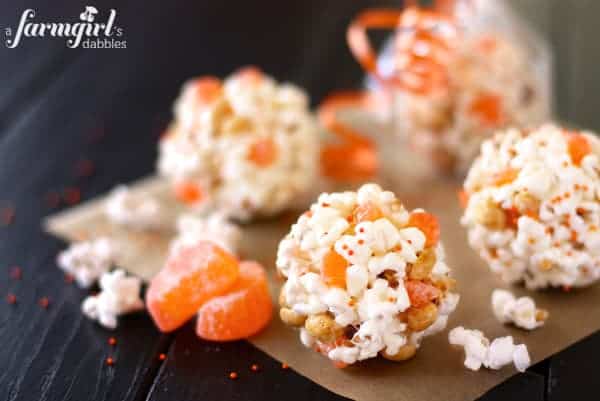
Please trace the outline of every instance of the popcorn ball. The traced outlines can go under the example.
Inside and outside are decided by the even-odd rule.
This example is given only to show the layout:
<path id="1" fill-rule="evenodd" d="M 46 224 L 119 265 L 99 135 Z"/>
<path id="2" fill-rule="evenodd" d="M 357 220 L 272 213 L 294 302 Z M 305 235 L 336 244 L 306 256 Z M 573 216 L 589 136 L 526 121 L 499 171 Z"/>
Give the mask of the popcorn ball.
<path id="1" fill-rule="evenodd" d="M 489 265 L 491 269 L 509 283 L 523 282 L 530 289 L 553 287 L 571 288 L 590 285 L 600 279 L 600 180 L 600 141 L 590 132 L 570 131 L 554 125 L 545 125 L 533 131 L 513 129 L 498 133 L 482 144 L 480 156 L 474 162 L 465 181 L 462 197 L 466 207 L 461 222 L 468 229 L 468 242 Z"/>
<path id="2" fill-rule="evenodd" d="M 423 338 L 443 330 L 451 313 L 457 305 L 458 296 L 450 291 L 455 281 L 448 276 L 450 271 L 444 260 L 444 251 L 439 239 L 439 226 L 435 217 L 420 209 L 408 212 L 392 192 L 384 191 L 376 184 L 366 184 L 356 192 L 323 194 L 299 219 L 279 245 L 277 260 L 278 271 L 286 280 L 280 294 L 280 317 L 286 324 L 300 328 L 300 338 L 303 344 L 325 355 L 338 366 L 343 366 L 380 355 L 394 361 L 406 360 L 414 355 Z"/>
<path id="3" fill-rule="evenodd" d="M 273 215 L 287 208 L 299 196 L 306 192 L 316 176 L 319 150 L 317 125 L 310 112 L 306 94 L 299 88 L 290 84 L 280 84 L 256 69 L 247 68 L 233 74 L 222 82 L 216 78 L 202 77 L 191 80 L 185 84 L 174 108 L 175 119 L 160 143 L 159 172 L 172 181 L 176 196 L 197 211 L 216 210 L 236 219 L 248 220 L 253 217 Z"/>

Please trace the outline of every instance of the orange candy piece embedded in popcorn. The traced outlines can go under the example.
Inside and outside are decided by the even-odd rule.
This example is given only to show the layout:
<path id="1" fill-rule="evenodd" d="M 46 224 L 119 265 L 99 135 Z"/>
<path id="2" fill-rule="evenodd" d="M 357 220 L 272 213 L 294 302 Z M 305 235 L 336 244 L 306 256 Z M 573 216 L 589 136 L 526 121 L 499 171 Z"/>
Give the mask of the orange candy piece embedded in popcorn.
<path id="1" fill-rule="evenodd" d="M 323 258 L 323 265 L 321 271 L 322 278 L 327 285 L 343 288 L 346 288 L 346 270 L 348 266 L 348 261 L 334 250 L 330 250 Z"/>
<path id="2" fill-rule="evenodd" d="M 353 213 L 353 218 L 356 223 L 360 223 L 366 221 L 375 221 L 383 217 L 384 217 L 382 212 L 375 204 L 371 202 L 366 202 L 368 203 L 356 207 Z"/>
<path id="3" fill-rule="evenodd" d="M 473 115 L 477 116 L 482 123 L 490 127 L 495 127 L 501 125 L 504 119 L 502 107 L 502 101 L 500 97 L 494 94 L 487 93 L 481 95 L 472 101 L 470 107 L 470 111 Z"/>
<path id="4" fill-rule="evenodd" d="M 161 331 L 168 332 L 176 329 L 182 325 L 195 314 L 200 306 L 210 299 L 224 293 L 234 286 L 239 274 L 239 263 L 235 257 L 212 243 L 205 241 L 200 241 L 197 245 L 184 248 L 169 258 L 165 266 L 152 280 L 146 294 L 146 301 L 147 307 L 155 323 Z"/>
<path id="5" fill-rule="evenodd" d="M 405 287 L 411 302 L 411 306 L 417 308 L 427 305 L 430 302 L 440 297 L 441 291 L 436 287 L 430 284 L 425 283 L 421 281 L 415 280 L 406 280 L 405 283 Z"/>
<path id="6" fill-rule="evenodd" d="M 184 182 L 175 185 L 174 192 L 177 199 L 184 203 L 189 204 L 193 204 L 198 202 L 202 199 L 203 195 L 200 186 L 194 183 L 188 182 Z"/>
<path id="7" fill-rule="evenodd" d="M 591 147 L 588 140 L 584 135 L 577 133 L 568 133 L 568 151 L 570 155 L 572 161 L 575 165 L 579 166 L 583 158 L 591 152 Z"/>
<path id="8" fill-rule="evenodd" d="M 511 168 L 506 169 L 501 171 L 497 173 L 493 176 L 493 185 L 497 186 L 501 186 L 512 182 L 518 177 L 519 171 L 515 169 Z"/>
<path id="9" fill-rule="evenodd" d="M 424 212 L 415 212 L 410 215 L 409 219 L 408 226 L 417 228 L 425 234 L 426 240 L 425 246 L 428 247 L 435 246 L 439 240 L 440 232 L 440 228 L 438 220 L 434 215 Z"/>
<path id="10" fill-rule="evenodd" d="M 209 76 L 197 78 L 193 83 L 193 85 L 196 95 L 196 99 L 200 104 L 205 105 L 213 102 L 217 98 L 221 95 L 222 91 L 222 86 L 221 81 L 217 78 Z"/>
<path id="11" fill-rule="evenodd" d="M 265 138 L 258 140 L 251 145 L 248 156 L 248 160 L 249 160 L 258 166 L 264 168 L 269 166 L 276 161 L 278 155 L 278 151 L 276 143 L 270 138 Z"/>
<path id="12" fill-rule="evenodd" d="M 236 283 L 225 294 L 212 298 L 199 308 L 196 328 L 196 332 L 198 336 L 204 339 L 216 341 L 229 341 L 247 338 L 257 333 L 268 325 L 272 317 L 273 311 L 272 300 L 268 288 L 266 270 L 258 263 L 245 261 L 240 264 L 239 277 Z"/>

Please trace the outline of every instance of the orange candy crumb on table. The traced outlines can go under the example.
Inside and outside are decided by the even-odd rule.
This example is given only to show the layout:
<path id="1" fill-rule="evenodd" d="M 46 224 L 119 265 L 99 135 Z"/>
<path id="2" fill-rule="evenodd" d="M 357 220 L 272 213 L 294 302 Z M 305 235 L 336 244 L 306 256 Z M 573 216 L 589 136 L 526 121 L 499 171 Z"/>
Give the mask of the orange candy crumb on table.
<path id="1" fill-rule="evenodd" d="M 248 160 L 249 160 L 258 166 L 264 168 L 269 166 L 274 163 L 277 158 L 278 152 L 276 143 L 270 138 L 264 138 L 258 140 L 251 145 L 248 155 Z"/>
<path id="2" fill-rule="evenodd" d="M 438 220 L 434 215 L 424 212 L 415 212 L 410 215 L 409 219 L 408 226 L 412 227 L 416 227 L 424 233 L 426 237 L 426 241 L 425 246 L 428 247 L 434 246 L 438 243 L 440 234 L 440 228 Z"/>
<path id="3" fill-rule="evenodd" d="M 232 341 L 247 338 L 257 333 L 269 324 L 272 318 L 273 308 L 272 300 L 269 291 L 266 270 L 256 262 L 244 261 L 239 264 L 239 276 L 234 285 L 221 295 L 213 297 L 205 302 L 199 309 L 196 325 L 196 333 L 201 338 L 214 341 Z"/>
<path id="4" fill-rule="evenodd" d="M 342 288 L 346 288 L 346 270 L 348 266 L 347 260 L 332 249 L 323 257 L 323 265 L 321 270 L 321 274 L 325 283 L 329 286 L 333 286 Z"/>
<path id="5" fill-rule="evenodd" d="M 113 358 L 111 357 L 107 357 L 105 361 L 106 365 L 110 366 L 114 365 L 115 362 Z"/>
<path id="6" fill-rule="evenodd" d="M 161 331 L 167 332 L 177 329 L 197 313 L 199 307 L 212 298 L 226 292 L 235 285 L 239 274 L 238 262 L 235 257 L 219 247 L 209 242 L 203 241 L 194 246 L 184 248 L 167 260 L 166 265 L 154 278 L 151 282 L 146 295 L 146 301 L 147 307 L 155 323 Z"/>
<path id="7" fill-rule="evenodd" d="M 230 379 L 234 380 L 238 378 L 238 373 L 236 372 L 230 372 L 229 375 L 228 375 Z"/>
<path id="8" fill-rule="evenodd" d="M 567 133 L 568 139 L 568 151 L 570 155 L 572 161 L 575 165 L 579 166 L 583 158 L 591 152 L 591 147 L 587 138 L 583 135 L 579 133 Z"/>
<path id="9" fill-rule="evenodd" d="M 183 182 L 175 185 L 174 192 L 177 199 L 184 203 L 189 204 L 193 204 L 198 202 L 203 198 L 202 191 L 200 186 L 194 183 L 188 182 Z"/>

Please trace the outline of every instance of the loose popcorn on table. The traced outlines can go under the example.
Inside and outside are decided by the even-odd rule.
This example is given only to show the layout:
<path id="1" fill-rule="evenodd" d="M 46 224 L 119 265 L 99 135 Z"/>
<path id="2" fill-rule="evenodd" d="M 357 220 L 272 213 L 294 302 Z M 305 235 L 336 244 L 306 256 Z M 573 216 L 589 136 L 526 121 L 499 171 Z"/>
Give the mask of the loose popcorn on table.
<path id="1" fill-rule="evenodd" d="M 139 194 L 135 194 L 125 185 L 118 185 L 110 194 L 105 205 L 105 213 L 110 220 L 114 223 L 135 229 L 144 230 L 161 229 L 165 224 L 165 219 L 159 203 L 157 200 L 148 195 Z"/>
<path id="2" fill-rule="evenodd" d="M 209 241 L 214 243 L 232 254 L 236 254 L 239 243 L 241 239 L 241 230 L 236 224 L 229 222 L 223 214 L 218 213 L 214 213 L 207 216 L 198 216 L 190 214 L 184 214 L 178 218 L 177 225 L 177 230 L 178 234 L 171 244 L 171 253 L 176 253 L 183 247 L 192 246 L 201 241 Z"/>
<path id="3" fill-rule="evenodd" d="M 64 272 L 72 275 L 80 287 L 88 288 L 96 282 L 100 276 L 109 270 L 112 266 L 114 262 L 115 254 L 114 244 L 107 238 L 103 237 L 94 240 L 75 243 L 69 246 L 69 248 L 59 253 L 57 257 L 57 264 Z"/>
<path id="4" fill-rule="evenodd" d="M 141 282 L 139 278 L 131 276 L 127 276 L 123 270 L 117 269 L 115 271 L 103 274 L 100 280 L 100 285 L 101 291 L 98 295 L 88 296 L 84 301 L 82 305 L 82 312 L 89 318 L 97 321 L 103 326 L 110 329 L 115 329 L 117 326 L 117 317 L 121 315 L 144 309 L 144 301 L 140 298 Z"/>
<path id="5" fill-rule="evenodd" d="M 495 289 L 492 294 L 492 307 L 494 314 L 499 321 L 503 323 L 511 323 L 518 327 L 528 330 L 532 330 L 539 327 L 543 326 L 549 314 L 546 310 L 537 308 L 533 299 L 529 297 L 521 297 L 517 299 L 513 294 L 508 291 L 499 289 Z"/>
<path id="6" fill-rule="evenodd" d="M 572 288 L 590 285 L 600 279 L 600 158 L 600 142 L 593 133 L 573 131 L 554 125 L 548 124 L 532 131 L 512 129 L 496 134 L 482 144 L 480 156 L 474 162 L 465 181 L 462 196 L 465 207 L 461 222 L 467 229 L 469 243 L 489 265 L 491 269 L 509 283 L 524 282 L 528 289 L 552 287 Z"/>
<path id="7" fill-rule="evenodd" d="M 245 68 L 233 74 L 222 82 L 215 78 L 203 77 L 192 80 L 185 84 L 174 108 L 175 118 L 160 144 L 158 171 L 172 182 L 176 196 L 197 211 L 215 210 L 237 219 L 248 220 L 256 216 L 273 215 L 289 207 L 294 200 L 308 191 L 317 174 L 319 146 L 317 124 L 309 109 L 307 95 L 299 88 L 290 84 L 280 84 L 257 69 Z"/>
<path id="8" fill-rule="evenodd" d="M 384 191 L 376 184 L 365 184 L 357 192 L 325 193 L 300 217 L 280 244 L 276 262 L 278 270 L 286 280 L 280 294 L 280 317 L 286 324 L 300 328 L 301 343 L 325 355 L 340 367 L 380 355 L 390 360 L 399 361 L 411 358 L 416 352 L 423 338 L 443 330 L 450 315 L 457 305 L 459 296 L 449 291 L 454 285 L 454 280 L 449 277 L 450 268 L 445 264 L 443 247 L 439 240 L 439 226 L 436 218 L 421 209 L 408 212 L 392 192 Z"/>
<path id="9" fill-rule="evenodd" d="M 512 336 L 500 337 L 490 342 L 480 330 L 471 330 L 460 327 L 456 327 L 449 332 L 449 340 L 450 344 L 463 347 L 465 352 L 465 360 L 464 364 L 468 369 L 476 371 L 483 366 L 487 368 L 497 370 L 509 364 L 513 363 L 518 371 L 523 372 L 530 366 L 531 362 L 527 347 L 523 344 L 515 345 Z"/>

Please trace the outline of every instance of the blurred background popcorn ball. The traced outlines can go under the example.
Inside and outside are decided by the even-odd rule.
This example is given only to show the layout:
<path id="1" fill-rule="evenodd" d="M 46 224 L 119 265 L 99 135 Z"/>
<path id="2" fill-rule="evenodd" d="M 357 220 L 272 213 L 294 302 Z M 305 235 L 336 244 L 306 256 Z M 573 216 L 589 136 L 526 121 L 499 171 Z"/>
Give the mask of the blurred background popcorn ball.
<path id="1" fill-rule="evenodd" d="M 421 210 L 407 211 L 392 192 L 384 191 L 376 184 L 365 184 L 357 192 L 325 193 L 297 221 L 279 246 L 276 264 L 279 272 L 286 280 L 280 292 L 280 317 L 288 325 L 300 328 L 300 338 L 303 344 L 325 355 L 339 367 L 380 355 L 394 361 L 406 360 L 414 355 L 423 338 L 445 329 L 448 317 L 458 303 L 459 296 L 449 291 L 455 284 L 444 261 L 444 251 L 439 239 L 439 228 L 436 217 Z"/>
<path id="2" fill-rule="evenodd" d="M 600 277 L 600 205 L 599 200 L 600 142 L 593 133 L 572 131 L 553 125 L 545 125 L 532 131 L 513 129 L 498 133 L 483 143 L 480 156 L 474 162 L 465 181 L 462 198 L 466 207 L 461 222 L 468 229 L 468 242 L 489 265 L 491 269 L 509 283 L 522 282 L 530 289 L 553 287 L 571 288 L 585 286 L 596 282 Z"/>
<path id="3" fill-rule="evenodd" d="M 319 145 L 316 121 L 310 112 L 307 96 L 300 88 L 290 84 L 280 84 L 255 68 L 247 67 L 233 74 L 222 82 L 213 77 L 200 77 L 186 83 L 174 107 L 175 118 L 160 143 L 158 169 L 161 174 L 171 180 L 177 197 L 196 211 L 216 210 L 235 219 L 248 220 L 256 216 L 273 215 L 287 208 L 295 198 L 305 193 L 317 174 Z"/>

